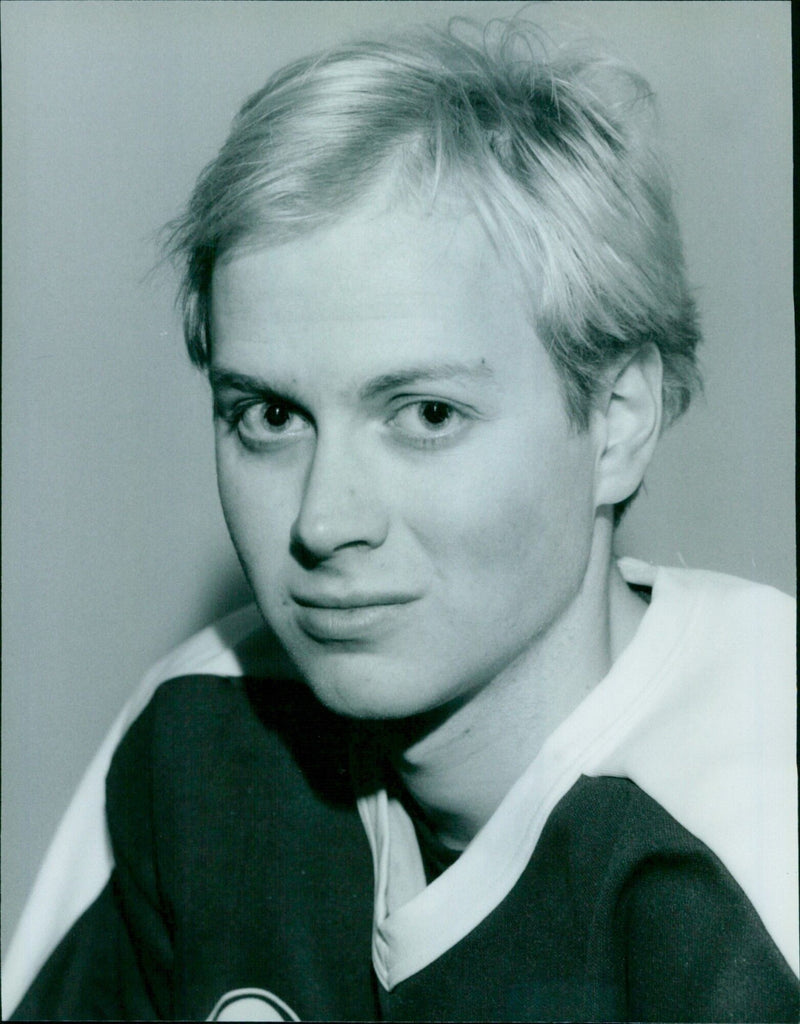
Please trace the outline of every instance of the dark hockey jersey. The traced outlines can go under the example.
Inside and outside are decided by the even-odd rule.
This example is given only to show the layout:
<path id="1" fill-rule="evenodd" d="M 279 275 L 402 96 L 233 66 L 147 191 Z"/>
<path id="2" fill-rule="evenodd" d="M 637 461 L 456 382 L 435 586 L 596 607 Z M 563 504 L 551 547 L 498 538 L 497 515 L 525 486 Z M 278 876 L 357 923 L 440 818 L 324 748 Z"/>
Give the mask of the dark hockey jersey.
<path id="1" fill-rule="evenodd" d="M 259 1019 L 374 1020 L 794 1020 L 799 1012 L 796 980 L 748 900 L 716 856 L 628 779 L 580 777 L 551 812 L 529 861 L 508 895 L 472 930 L 431 963 L 387 989 L 372 972 L 373 866 L 349 772 L 350 745 L 362 743 L 358 729 L 320 708 L 302 687 L 283 682 L 190 677 L 163 684 L 115 755 L 108 783 L 108 816 L 116 865 L 108 886 L 55 952 L 16 1014 L 18 1019 L 216 1019 L 242 1019 L 245 1007 Z"/>
<path id="2" fill-rule="evenodd" d="M 463 854 L 429 885 L 412 821 L 382 777 L 380 755 L 364 732 L 323 710 L 303 688 L 266 679 L 209 678 L 247 675 L 265 650 L 252 613 L 237 615 L 236 636 L 207 630 L 151 672 L 133 702 L 137 715 L 155 685 L 170 674 L 194 676 L 165 685 L 119 746 L 108 781 L 108 815 L 114 858 L 104 850 L 98 781 L 105 769 L 100 751 L 62 827 L 8 958 L 4 976 L 19 992 L 93 894 L 104 891 L 55 952 L 16 1014 L 24 1017 L 182 1017 L 192 1019 L 716 1019 L 797 1019 L 798 942 L 792 601 L 770 589 L 713 574 L 660 569 L 626 559 L 619 564 L 629 583 L 652 588 L 652 601 L 636 636 L 605 678 L 555 732 Z"/>

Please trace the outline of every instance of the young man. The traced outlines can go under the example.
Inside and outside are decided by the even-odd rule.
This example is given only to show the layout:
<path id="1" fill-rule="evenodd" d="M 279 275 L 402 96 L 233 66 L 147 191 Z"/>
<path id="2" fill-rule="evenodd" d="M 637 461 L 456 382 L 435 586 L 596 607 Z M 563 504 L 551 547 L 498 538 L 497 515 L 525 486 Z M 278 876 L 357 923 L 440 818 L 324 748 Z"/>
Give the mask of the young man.
<path id="1" fill-rule="evenodd" d="M 109 884 L 51 957 L 16 1013 L 21 1018 L 789 1020 L 798 1016 L 796 920 L 790 907 L 795 854 L 786 826 L 792 816 L 792 604 L 773 590 L 710 574 L 663 570 L 612 559 L 613 527 L 638 488 L 662 428 L 684 411 L 697 384 L 694 351 L 699 338 L 666 180 L 650 138 L 648 92 L 642 80 L 602 61 L 538 56 L 540 43 L 517 27 L 480 43 L 440 34 L 340 48 L 282 70 L 244 106 L 220 155 L 203 173 L 171 243 L 185 266 L 183 297 L 187 345 L 213 387 L 218 477 L 225 518 L 265 623 L 235 646 L 236 680 L 209 670 L 209 652 L 187 654 L 119 744 L 108 779 L 107 815 L 116 865 Z"/>

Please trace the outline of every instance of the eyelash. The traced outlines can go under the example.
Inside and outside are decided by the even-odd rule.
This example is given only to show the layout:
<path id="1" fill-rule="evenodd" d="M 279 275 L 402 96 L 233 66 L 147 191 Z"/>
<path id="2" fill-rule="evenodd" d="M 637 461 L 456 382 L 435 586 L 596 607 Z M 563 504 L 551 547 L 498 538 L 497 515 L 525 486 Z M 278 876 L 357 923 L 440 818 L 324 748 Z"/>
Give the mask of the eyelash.
<path id="1" fill-rule="evenodd" d="M 294 417 L 298 417 L 308 422 L 308 418 L 289 402 L 276 399 L 264 400 L 253 399 L 239 402 L 228 409 L 221 406 L 215 406 L 215 414 L 225 422 L 231 432 L 236 432 L 240 442 L 246 448 L 256 451 L 272 448 L 284 440 L 290 440 L 298 431 L 281 431 L 277 425 L 272 425 L 275 432 L 271 437 L 267 434 L 262 440 L 248 435 L 243 427 L 246 415 L 254 410 L 261 410 L 261 422 L 264 422 L 268 409 L 275 408 L 284 410 L 289 421 Z"/>
<path id="2" fill-rule="evenodd" d="M 455 439 L 467 424 L 470 416 L 451 402 L 436 398 L 416 398 L 406 401 L 387 418 L 386 423 L 395 436 L 396 442 L 417 448 L 426 449 L 442 447 Z M 215 415 L 227 425 L 230 432 L 237 434 L 240 443 L 249 450 L 258 451 L 268 450 L 299 435 L 300 431 L 281 431 L 278 425 L 273 425 L 275 432 L 260 439 L 248 435 L 243 428 L 244 419 L 251 410 L 261 410 L 260 422 L 262 426 L 269 408 L 283 409 L 290 423 L 292 416 L 298 417 L 308 423 L 310 418 L 288 401 L 256 399 L 241 401 L 228 408 L 215 402 Z M 429 431 L 424 429 L 423 410 L 427 407 L 439 407 L 439 413 L 445 412 L 441 422 L 442 429 L 437 429 L 438 424 L 428 422 Z M 403 426 L 401 416 L 417 409 L 417 414 L 425 432 L 418 434 Z"/>
<path id="3" fill-rule="evenodd" d="M 391 416 L 388 422 L 390 426 L 396 425 L 403 414 L 416 409 L 421 423 L 423 408 L 440 406 L 447 412 L 441 423 L 443 429 L 437 430 L 435 424 L 429 423 L 430 432 L 415 434 L 408 430 L 404 431 L 401 426 L 395 428 L 397 433 L 402 435 L 401 441 L 419 448 L 433 448 L 442 447 L 457 437 L 468 421 L 468 416 L 451 402 L 433 398 L 418 398 L 403 405 Z"/>

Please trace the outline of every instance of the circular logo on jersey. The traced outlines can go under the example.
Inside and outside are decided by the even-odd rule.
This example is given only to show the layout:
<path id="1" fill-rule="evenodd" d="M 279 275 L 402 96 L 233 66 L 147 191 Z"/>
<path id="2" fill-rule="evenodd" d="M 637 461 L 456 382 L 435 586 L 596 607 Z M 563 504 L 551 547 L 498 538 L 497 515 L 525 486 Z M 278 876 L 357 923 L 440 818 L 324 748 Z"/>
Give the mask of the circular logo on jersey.
<path id="1" fill-rule="evenodd" d="M 244 988 L 229 992 L 220 999 L 207 1019 L 209 1021 L 250 1021 L 254 1022 L 277 1021 L 300 1021 L 297 1016 L 288 1005 L 272 993 L 260 988 Z"/>

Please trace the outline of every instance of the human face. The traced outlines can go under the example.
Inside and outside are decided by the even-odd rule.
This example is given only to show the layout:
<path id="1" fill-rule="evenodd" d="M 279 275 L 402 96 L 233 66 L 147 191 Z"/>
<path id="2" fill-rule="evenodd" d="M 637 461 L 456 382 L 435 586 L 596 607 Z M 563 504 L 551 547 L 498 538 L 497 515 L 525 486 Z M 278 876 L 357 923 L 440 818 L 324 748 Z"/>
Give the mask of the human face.
<path id="1" fill-rule="evenodd" d="M 218 480 L 226 522 L 262 612 L 317 697 L 338 712 L 365 718 L 399 718 L 463 702 L 542 652 L 575 600 L 587 569 L 593 535 L 595 454 L 592 432 L 576 433 L 569 424 L 556 372 L 531 327 L 511 279 L 476 220 L 372 208 L 287 245 L 244 251 L 216 267 L 212 293 L 212 359 Z"/>

